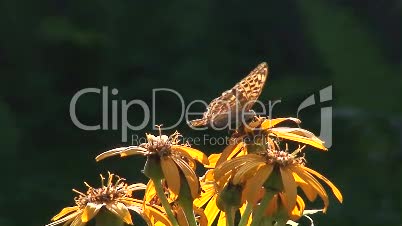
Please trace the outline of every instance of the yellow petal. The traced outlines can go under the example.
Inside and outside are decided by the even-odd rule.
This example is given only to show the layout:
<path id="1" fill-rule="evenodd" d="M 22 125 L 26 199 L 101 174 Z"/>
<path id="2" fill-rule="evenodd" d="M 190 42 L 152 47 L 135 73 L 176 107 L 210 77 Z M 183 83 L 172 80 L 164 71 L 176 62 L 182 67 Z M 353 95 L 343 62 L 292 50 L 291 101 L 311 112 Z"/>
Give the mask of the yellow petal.
<path id="1" fill-rule="evenodd" d="M 104 204 L 97 204 L 89 202 L 84 209 L 83 213 L 81 217 L 82 222 L 87 222 L 91 220 L 99 211 L 103 205 Z"/>
<path id="2" fill-rule="evenodd" d="M 261 125 L 261 129 L 266 130 L 271 128 L 282 122 L 287 121 L 287 120 L 295 122 L 296 124 L 300 124 L 302 122 L 299 119 L 290 117 L 288 118 L 282 118 L 268 119 L 264 120 L 262 124 Z"/>
<path id="3" fill-rule="evenodd" d="M 265 165 L 260 168 L 253 177 L 248 180 L 246 184 L 246 190 L 245 192 L 247 201 L 253 204 L 255 204 L 257 200 L 256 200 L 258 197 L 259 191 L 264 183 L 269 177 L 273 169 L 273 165 Z"/>
<path id="4" fill-rule="evenodd" d="M 77 216 L 72 222 L 70 225 L 71 226 L 82 226 L 86 224 L 85 222 L 82 222 L 81 217 L 79 217 Z"/>
<path id="5" fill-rule="evenodd" d="M 69 222 L 73 221 L 74 218 L 79 218 L 80 220 L 80 216 L 79 216 L 82 212 L 83 211 L 79 211 L 74 213 L 73 213 L 60 219 L 56 220 L 53 222 L 49 224 L 45 225 L 46 226 L 52 226 L 60 224 L 64 222 L 68 223 Z"/>
<path id="6" fill-rule="evenodd" d="M 179 195 L 180 189 L 180 176 L 179 171 L 176 164 L 175 163 L 171 158 L 167 157 L 162 157 L 161 160 L 161 164 L 162 170 L 169 188 L 172 192 L 173 194 L 178 195 Z"/>
<path id="7" fill-rule="evenodd" d="M 217 206 L 216 201 L 217 197 L 216 195 L 211 198 L 211 199 L 208 203 L 204 211 L 204 212 L 207 217 L 208 221 L 208 225 L 212 225 L 217 216 L 220 211 Z"/>
<path id="8" fill-rule="evenodd" d="M 229 145 L 223 150 L 221 155 L 219 159 L 216 164 L 218 166 L 227 160 L 228 160 L 230 155 L 234 155 L 236 153 L 242 148 L 244 143 L 242 141 L 244 136 L 240 136 L 242 137 L 234 138 L 230 138 L 229 141 Z"/>
<path id="9" fill-rule="evenodd" d="M 169 226 L 173 225 L 171 223 L 164 212 L 160 210 L 159 210 L 153 206 L 149 206 L 147 205 L 144 209 L 144 214 L 142 215 L 144 218 L 148 218 L 146 219 L 151 222 L 151 225 L 158 225 L 158 223 L 162 226 Z"/>
<path id="10" fill-rule="evenodd" d="M 179 158 L 173 158 L 173 159 L 177 165 L 178 165 L 186 179 L 190 189 L 193 199 L 197 198 L 199 195 L 200 190 L 198 177 L 197 176 L 194 171 L 183 159 Z"/>
<path id="11" fill-rule="evenodd" d="M 148 203 L 155 197 L 156 193 L 155 187 L 152 180 L 149 180 L 147 186 L 146 190 L 145 191 L 144 198 L 144 202 Z"/>
<path id="12" fill-rule="evenodd" d="M 323 144 L 325 143 L 322 141 L 312 133 L 306 130 L 298 128 L 279 127 L 277 128 L 272 128 L 270 131 L 277 136 L 281 138 L 298 142 L 310 145 L 319 149 L 326 151 L 328 150 Z"/>
<path id="13" fill-rule="evenodd" d="M 285 167 L 280 167 L 280 170 L 283 184 L 285 193 L 286 193 L 287 199 L 287 209 L 290 211 L 294 208 L 296 204 L 297 192 L 297 188 L 296 183 L 292 174 L 292 172 Z"/>
<path id="14" fill-rule="evenodd" d="M 222 212 L 221 210 L 219 217 L 217 226 L 226 226 L 226 216 L 225 212 Z"/>
<path id="15" fill-rule="evenodd" d="M 305 208 L 305 204 L 303 199 L 299 196 L 297 196 L 297 203 L 295 207 L 291 212 L 290 215 L 290 219 L 294 221 L 297 221 L 303 214 Z"/>
<path id="16" fill-rule="evenodd" d="M 131 217 L 131 215 L 127 207 L 122 203 L 118 202 L 119 203 L 108 205 L 106 205 L 107 209 L 109 210 L 116 215 L 127 224 L 133 224 Z"/>
<path id="17" fill-rule="evenodd" d="M 209 168 L 215 168 L 216 164 L 219 159 L 221 155 L 222 154 L 212 154 L 208 157 L 209 163 L 209 165 L 204 165 L 204 167 Z"/>
<path id="18" fill-rule="evenodd" d="M 222 164 L 217 166 L 214 171 L 214 177 L 216 181 L 219 181 L 221 177 L 225 176 L 227 174 L 232 171 L 236 170 L 243 165 L 252 162 L 265 162 L 264 158 L 262 156 L 254 154 L 248 154 L 248 155 L 237 157 L 233 159 L 227 161 Z"/>
<path id="19" fill-rule="evenodd" d="M 50 220 L 54 221 L 57 220 L 62 217 L 68 214 L 69 214 L 74 211 L 76 211 L 80 208 L 77 206 L 73 206 L 75 207 L 68 207 L 64 208 L 56 215 Z"/>
<path id="20" fill-rule="evenodd" d="M 265 163 L 263 162 L 251 162 L 247 164 L 246 164 L 239 168 L 239 169 L 236 173 L 233 178 L 233 184 L 238 184 L 242 183 L 253 176 L 257 171 L 260 166 L 265 165 Z"/>
<path id="21" fill-rule="evenodd" d="M 198 226 L 207 226 L 208 224 L 208 220 L 203 210 L 203 209 L 195 207 L 192 208 L 194 208 L 194 212 L 197 216 L 197 217 L 196 221 L 197 219 Z"/>
<path id="22" fill-rule="evenodd" d="M 131 155 L 136 155 L 138 154 L 143 155 L 147 154 L 147 149 L 136 146 L 129 146 L 127 147 L 122 147 L 113 149 L 102 153 L 95 158 L 96 161 L 100 161 L 104 159 L 112 156 L 119 155 L 122 157 L 125 157 Z"/>
<path id="23" fill-rule="evenodd" d="M 196 207 L 201 207 L 211 199 L 216 193 L 215 189 L 213 184 L 206 184 L 202 186 L 202 191 L 200 197 L 194 200 L 194 202 L 193 202 Z"/>
<path id="24" fill-rule="evenodd" d="M 316 190 L 319 196 L 320 196 L 324 203 L 324 207 L 323 212 L 325 212 L 327 208 L 329 203 L 328 196 L 325 190 L 321 184 L 309 173 L 299 166 L 300 167 L 293 166 L 292 165 L 291 170 L 296 173 L 306 182 L 314 189 Z"/>
<path id="25" fill-rule="evenodd" d="M 311 202 L 315 200 L 317 196 L 317 193 L 315 189 L 313 188 L 306 182 L 301 178 L 297 175 L 299 174 L 293 172 L 293 177 L 294 177 L 296 182 L 298 186 L 300 186 L 307 197 Z"/>
<path id="26" fill-rule="evenodd" d="M 343 202 L 343 198 L 341 193 L 337 187 L 330 181 L 325 177 L 319 173 L 307 167 L 301 166 L 303 169 L 311 173 L 319 178 L 328 184 L 332 190 L 334 194 L 341 203 Z"/>
<path id="27" fill-rule="evenodd" d="M 190 147 L 179 145 L 174 145 L 170 148 L 175 151 L 184 152 L 188 154 L 195 160 L 205 165 L 208 165 L 209 163 L 208 157 L 202 152 L 196 149 Z"/>

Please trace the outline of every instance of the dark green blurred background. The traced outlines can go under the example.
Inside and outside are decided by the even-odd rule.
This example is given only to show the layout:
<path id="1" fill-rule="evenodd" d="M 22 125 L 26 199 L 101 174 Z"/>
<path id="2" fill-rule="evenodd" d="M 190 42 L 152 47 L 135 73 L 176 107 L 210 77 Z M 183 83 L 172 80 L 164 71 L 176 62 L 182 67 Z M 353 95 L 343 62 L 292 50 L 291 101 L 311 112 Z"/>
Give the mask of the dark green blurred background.
<path id="1" fill-rule="evenodd" d="M 1 44 L 0 49 L 0 137 L 1 157 L 0 226 L 42 226 L 64 206 L 73 205 L 71 188 L 84 189 L 83 180 L 98 186 L 98 174 L 111 170 L 132 181 L 146 181 L 140 172 L 143 158 L 112 159 L 97 164 L 93 159 L 96 155 L 110 148 L 129 144 L 121 142 L 121 127 L 117 130 L 82 131 L 73 124 L 69 115 L 69 103 L 75 93 L 83 88 L 108 86 L 120 90 L 117 96 L 109 95 L 110 101 L 140 99 L 151 105 L 153 88 L 165 87 L 176 90 L 184 96 L 186 103 L 196 99 L 209 101 L 231 87 L 260 62 L 267 61 L 270 66 L 270 78 L 260 99 L 264 101 L 281 99 L 282 103 L 274 111 L 274 116 L 296 116 L 297 107 L 304 99 L 333 84 L 333 100 L 304 109 L 301 114 L 302 126 L 318 134 L 320 126 L 320 108 L 332 106 L 334 111 L 333 147 L 328 153 L 306 150 L 309 166 L 323 173 L 341 189 L 344 195 L 344 204 L 340 205 L 333 198 L 327 214 L 314 216 L 316 225 L 401 225 L 402 221 L 402 113 L 402 0 L 380 1 L 321 1 L 317 0 L 251 1 L 141 1 L 137 0 L 97 1 L 60 0 L 42 1 L 5 0 L 0 3 Z M 88 124 L 101 123 L 102 108 L 100 95 L 91 94 L 81 98 L 77 106 L 77 113 L 80 120 Z M 174 95 L 160 95 L 156 102 L 156 124 L 176 122 L 180 113 L 180 104 Z M 129 114 L 130 123 L 137 124 L 143 120 L 142 110 L 132 107 Z M 178 128 L 186 136 L 199 135 L 203 133 L 191 131 L 183 121 Z M 207 153 L 218 152 L 222 147 L 198 146 Z M 129 135 L 140 135 L 151 130 L 129 131 Z M 226 136 L 227 132 L 211 132 L 211 135 Z"/>

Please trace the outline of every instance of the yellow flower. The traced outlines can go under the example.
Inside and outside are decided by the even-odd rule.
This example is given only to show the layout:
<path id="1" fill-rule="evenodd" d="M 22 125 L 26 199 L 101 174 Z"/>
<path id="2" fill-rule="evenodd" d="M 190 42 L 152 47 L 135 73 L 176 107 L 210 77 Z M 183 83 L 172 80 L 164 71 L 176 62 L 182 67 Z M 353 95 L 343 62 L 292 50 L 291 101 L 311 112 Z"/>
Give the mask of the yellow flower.
<path id="1" fill-rule="evenodd" d="M 287 127 L 274 127 L 281 123 L 288 121 L 300 124 L 300 120 L 296 118 L 285 118 L 267 119 L 263 117 L 255 117 L 253 121 L 239 129 L 229 140 L 229 144 L 223 151 L 216 165 L 219 165 L 231 158 L 253 152 L 253 148 L 250 147 L 261 142 L 263 138 L 267 143 L 272 143 L 274 138 L 280 138 L 310 145 L 324 151 L 328 149 L 323 145 L 324 143 L 312 133 L 306 130 L 296 127 L 297 128 Z"/>
<path id="2" fill-rule="evenodd" d="M 114 214 L 124 222 L 128 224 L 133 224 L 129 210 L 132 210 L 143 216 L 142 205 L 142 201 L 131 197 L 133 191 L 145 189 L 145 185 L 140 183 L 129 185 L 123 181 L 124 179 L 109 173 L 109 176 L 106 184 L 103 183 L 105 179 L 101 174 L 102 184 L 101 188 L 94 188 L 85 183 L 88 188 L 87 192 L 83 193 L 73 189 L 74 192 L 78 193 L 78 196 L 74 198 L 76 205 L 72 207 L 67 207 L 62 210 L 55 216 L 51 219 L 53 222 L 45 226 L 52 226 L 64 223 L 64 225 L 78 225 L 83 226 L 97 215 L 100 210 L 104 207 L 107 210 Z M 117 178 L 117 181 L 113 182 L 114 178 Z"/>
<path id="3" fill-rule="evenodd" d="M 210 169 L 205 174 L 200 180 L 202 192 L 199 198 L 194 200 L 194 205 L 199 208 L 204 207 L 204 211 L 208 224 L 208 226 L 212 225 L 218 216 L 219 215 L 218 221 L 217 222 L 217 226 L 226 226 L 226 216 L 225 212 L 221 211 L 217 205 L 217 201 L 219 192 L 218 187 L 219 187 L 215 182 L 213 174 L 214 169 Z M 242 216 L 245 208 L 245 204 L 239 209 Z"/>
<path id="4" fill-rule="evenodd" d="M 259 199 L 259 192 L 262 186 L 266 189 L 274 190 L 274 192 L 282 192 L 286 195 L 286 199 L 288 211 L 292 211 L 296 205 L 297 199 L 297 187 L 300 187 L 304 192 L 309 200 L 313 202 L 319 194 L 324 203 L 324 212 L 327 208 L 329 203 L 328 196 L 325 190 L 315 177 L 319 178 L 328 184 L 339 201 L 342 202 L 342 195 L 335 185 L 326 178 L 317 172 L 305 166 L 305 161 L 303 157 L 298 157 L 297 154 L 301 152 L 302 148 L 299 148 L 292 153 L 288 153 L 287 150 L 283 151 L 279 149 L 279 145 L 275 144 L 274 146 L 269 146 L 265 150 L 234 158 L 223 163 L 215 169 L 214 177 L 217 182 L 222 184 L 227 182 L 229 174 L 233 184 L 245 184 L 242 197 L 251 203 L 256 203 Z"/>
<path id="5" fill-rule="evenodd" d="M 203 164 L 208 165 L 209 163 L 207 156 L 200 151 L 192 148 L 187 145 L 180 144 L 179 140 L 180 134 L 176 132 L 169 137 L 165 135 L 154 136 L 146 133 L 147 139 L 147 143 L 143 143 L 138 146 L 132 146 L 117 148 L 107 151 L 97 156 L 95 160 L 99 161 L 108 157 L 119 155 L 123 157 L 131 155 L 141 155 L 156 159 L 162 170 L 164 178 L 166 179 L 169 188 L 176 196 L 180 194 L 181 180 L 181 173 L 185 177 L 190 189 L 192 197 L 195 198 L 199 195 L 199 187 L 198 178 L 194 172 L 195 166 L 195 160 Z"/>
<path id="6" fill-rule="evenodd" d="M 217 216 L 219 215 L 217 226 L 226 226 L 226 218 L 225 212 L 221 211 L 217 206 L 217 201 L 218 193 L 217 186 L 214 181 L 213 170 L 208 170 L 205 174 L 200 180 L 202 192 L 199 198 L 194 200 L 194 205 L 200 208 L 205 206 L 204 212 L 206 216 L 207 220 L 209 226 L 213 224 Z"/>

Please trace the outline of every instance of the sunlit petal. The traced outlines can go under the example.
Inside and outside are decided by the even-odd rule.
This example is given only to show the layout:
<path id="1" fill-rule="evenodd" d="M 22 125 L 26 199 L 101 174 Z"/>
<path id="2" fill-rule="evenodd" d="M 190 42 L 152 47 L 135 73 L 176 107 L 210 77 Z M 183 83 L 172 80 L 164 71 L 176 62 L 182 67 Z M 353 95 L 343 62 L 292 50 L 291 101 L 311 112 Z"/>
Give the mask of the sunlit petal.
<path id="1" fill-rule="evenodd" d="M 84 209 L 84 210 L 81 217 L 82 222 L 87 222 L 89 221 L 98 213 L 102 206 L 105 206 L 102 204 L 97 204 L 89 202 Z"/>
<path id="2" fill-rule="evenodd" d="M 57 220 L 62 217 L 68 214 L 69 214 L 74 211 L 76 211 L 80 208 L 77 206 L 73 206 L 75 207 L 68 207 L 64 208 L 56 215 L 50 220 L 54 221 Z"/>
<path id="3" fill-rule="evenodd" d="M 273 166 L 271 165 L 264 165 L 264 166 L 260 168 L 252 178 L 247 181 L 245 191 L 247 201 L 254 204 L 257 200 L 259 192 L 263 184 L 268 178 L 273 170 Z"/>
<path id="4" fill-rule="evenodd" d="M 314 188 L 301 178 L 300 178 L 298 174 L 293 172 L 293 177 L 294 177 L 297 184 L 297 185 L 301 187 L 306 196 L 307 196 L 308 200 L 313 201 L 315 200 L 317 196 L 317 192 Z"/>
<path id="5" fill-rule="evenodd" d="M 140 155 L 144 155 L 147 153 L 147 149 L 141 147 L 135 146 L 129 146 L 127 147 L 122 147 L 113 149 L 102 153 L 95 158 L 96 161 L 100 161 L 104 159 L 112 156 L 119 155 L 122 157 L 128 156 L 131 155 L 135 155 L 139 154 Z"/>
<path id="6" fill-rule="evenodd" d="M 129 224 L 133 224 L 131 217 L 131 216 L 130 212 L 129 212 L 127 207 L 122 203 L 115 203 L 117 204 L 106 205 L 107 209 L 111 211 L 111 212 L 115 214 L 126 223 Z"/>
<path id="7" fill-rule="evenodd" d="M 208 203 L 204 211 L 204 212 L 207 217 L 208 221 L 208 225 L 212 225 L 215 219 L 220 211 L 218 207 L 217 206 L 216 202 L 217 196 L 214 196 Z"/>
<path id="8" fill-rule="evenodd" d="M 328 184 L 332 190 L 334 194 L 341 203 L 343 202 L 343 198 L 341 193 L 337 187 L 330 181 L 325 177 L 316 171 L 313 170 L 307 167 L 301 166 L 303 169 L 311 173 L 315 176 L 316 176 Z"/>
<path id="9" fill-rule="evenodd" d="M 170 158 L 166 157 L 162 157 L 161 160 L 161 166 L 162 170 L 167 182 L 169 189 L 176 195 L 178 195 L 180 191 L 180 176 L 179 171 L 175 162 Z"/>
<path id="10" fill-rule="evenodd" d="M 172 150 L 181 152 L 185 152 L 190 155 L 193 159 L 205 165 L 208 165 L 209 163 L 208 157 L 202 152 L 196 149 L 190 147 L 179 145 L 174 145 L 170 148 L 172 148 Z"/>
<path id="11" fill-rule="evenodd" d="M 72 221 L 72 219 L 79 218 L 81 218 L 77 215 L 79 215 L 83 212 L 81 211 L 77 212 L 76 212 L 64 217 L 53 222 L 49 224 L 45 225 L 46 226 L 52 226 L 60 224 L 64 222 L 68 222 L 67 223 Z"/>
<path id="12" fill-rule="evenodd" d="M 282 118 L 268 119 L 264 120 L 262 124 L 261 125 L 261 129 L 266 130 L 271 128 L 282 122 L 287 121 L 287 120 L 295 122 L 296 124 L 300 124 L 302 122 L 299 119 L 290 117 L 288 118 Z"/>
<path id="13" fill-rule="evenodd" d="M 326 151 L 327 149 L 323 144 L 325 143 L 322 141 L 312 133 L 306 130 L 298 128 L 279 127 L 277 128 L 272 128 L 270 131 L 277 136 L 281 138 L 298 142 L 310 145 L 319 149 Z"/>
<path id="14" fill-rule="evenodd" d="M 238 184 L 242 183 L 246 180 L 253 176 L 256 172 L 260 166 L 265 165 L 265 163 L 263 162 L 251 162 L 249 163 L 244 165 L 240 167 L 238 171 L 236 173 L 233 178 L 233 184 Z"/>
<path id="15" fill-rule="evenodd" d="M 215 168 L 216 165 L 221 155 L 222 154 L 212 154 L 208 157 L 209 163 L 209 165 L 204 165 L 204 167 L 209 168 Z"/>
<path id="16" fill-rule="evenodd" d="M 244 136 L 240 136 L 242 137 L 234 138 L 230 138 L 229 143 L 229 145 L 223 150 L 221 155 L 219 159 L 216 164 L 218 166 L 222 163 L 226 161 L 229 157 L 229 156 L 234 154 L 232 153 L 236 153 L 243 147 L 243 143 L 242 141 Z"/>
<path id="17" fill-rule="evenodd" d="M 192 197 L 195 199 L 196 198 L 199 196 L 199 181 L 194 171 L 183 159 L 179 158 L 172 158 L 179 167 L 183 173 L 186 179 L 190 189 Z"/>
<path id="18" fill-rule="evenodd" d="M 297 192 L 297 188 L 296 183 L 293 176 L 291 171 L 284 167 L 280 167 L 280 170 L 283 184 L 285 193 L 286 193 L 287 199 L 287 206 L 288 210 L 289 210 L 293 209 L 296 204 Z"/>

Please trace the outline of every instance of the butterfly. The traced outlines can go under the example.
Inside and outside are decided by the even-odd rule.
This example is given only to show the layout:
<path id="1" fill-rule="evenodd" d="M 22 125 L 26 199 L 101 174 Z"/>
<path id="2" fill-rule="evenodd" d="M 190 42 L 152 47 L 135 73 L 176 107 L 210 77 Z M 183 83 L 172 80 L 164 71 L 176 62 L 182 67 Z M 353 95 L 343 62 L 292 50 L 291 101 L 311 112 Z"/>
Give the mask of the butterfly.
<path id="1" fill-rule="evenodd" d="M 251 109 L 261 93 L 268 75 L 268 64 L 264 62 L 260 64 L 244 78 L 231 89 L 224 92 L 218 97 L 211 101 L 204 113 L 202 118 L 190 121 L 189 124 L 194 127 L 198 127 L 210 125 L 217 127 L 222 127 L 231 124 L 234 117 L 238 119 L 253 112 Z"/>

